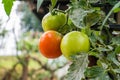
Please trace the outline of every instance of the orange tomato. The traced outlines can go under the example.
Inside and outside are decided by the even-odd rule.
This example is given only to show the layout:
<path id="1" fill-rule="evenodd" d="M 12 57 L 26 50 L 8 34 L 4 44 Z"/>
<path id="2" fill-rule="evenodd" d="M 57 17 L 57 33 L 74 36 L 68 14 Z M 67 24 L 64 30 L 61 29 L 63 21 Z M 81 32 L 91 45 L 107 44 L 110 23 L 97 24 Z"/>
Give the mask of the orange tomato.
<path id="1" fill-rule="evenodd" d="M 61 33 L 59 33 L 56 31 L 47 31 L 43 33 L 40 39 L 39 44 L 39 49 L 42 55 L 46 57 L 47 58 L 59 58 L 57 57 L 61 56 L 62 52 L 61 54 L 60 45 L 62 37 Z"/>

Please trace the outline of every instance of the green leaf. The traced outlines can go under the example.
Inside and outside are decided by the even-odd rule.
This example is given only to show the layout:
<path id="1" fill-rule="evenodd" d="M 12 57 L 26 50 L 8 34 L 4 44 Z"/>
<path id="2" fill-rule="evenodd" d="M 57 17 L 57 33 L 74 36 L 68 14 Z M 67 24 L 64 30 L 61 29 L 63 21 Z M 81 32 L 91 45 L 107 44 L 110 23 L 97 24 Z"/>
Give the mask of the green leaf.
<path id="1" fill-rule="evenodd" d="M 96 51 L 89 51 L 89 55 L 92 56 L 96 56 L 94 57 L 99 58 L 99 53 Z"/>
<path id="2" fill-rule="evenodd" d="M 14 0 L 2 0 L 2 4 L 3 3 L 6 14 L 9 16 L 13 5 Z"/>
<path id="3" fill-rule="evenodd" d="M 113 10 L 120 8 L 120 0 L 119 2 L 115 4 L 111 11 L 115 11 Z"/>
<path id="4" fill-rule="evenodd" d="M 120 69 L 114 69 L 113 70 L 115 73 L 119 73 L 120 75 Z"/>
<path id="5" fill-rule="evenodd" d="M 107 73 L 104 73 L 94 79 L 95 80 L 114 80 L 112 79 L 111 79 Z"/>
<path id="6" fill-rule="evenodd" d="M 70 15 L 69 16 L 75 26 L 79 28 L 85 27 L 85 23 L 84 25 L 83 20 L 84 16 L 86 16 L 89 11 L 90 13 L 91 9 L 90 11 L 87 3 L 86 0 L 79 0 L 81 1 L 76 0 L 72 0 L 71 6 L 70 4 L 69 7 L 71 8 Z M 88 10 L 87 11 L 87 9 L 88 9 Z"/>
<path id="7" fill-rule="evenodd" d="M 108 54 L 107 59 L 111 62 L 115 64 L 116 66 L 120 66 L 120 62 L 118 61 L 115 53 L 114 52 L 110 52 L 112 53 Z"/>
<path id="8" fill-rule="evenodd" d="M 120 46 L 117 46 L 115 49 L 115 53 L 118 54 L 120 53 Z"/>
<path id="9" fill-rule="evenodd" d="M 73 9 L 70 14 L 70 18 L 75 26 L 79 28 L 85 27 L 85 24 L 83 22 L 83 18 L 87 15 L 86 11 L 80 8 L 75 8 L 77 9 Z"/>
<path id="10" fill-rule="evenodd" d="M 120 11 L 120 8 L 116 8 L 115 10 L 114 8 L 114 13 L 116 13 Z"/>
<path id="11" fill-rule="evenodd" d="M 105 69 L 101 68 L 103 67 L 96 66 L 92 66 L 94 67 L 87 68 L 85 72 L 85 76 L 91 80 L 111 80 L 107 73 L 106 73 Z"/>
<path id="12" fill-rule="evenodd" d="M 120 45 L 120 36 L 115 36 L 117 37 L 113 37 L 111 41 L 112 44 L 116 45 Z"/>
<path id="13" fill-rule="evenodd" d="M 101 46 L 96 49 L 99 51 L 110 51 L 110 49 L 108 49 L 102 46 Z"/>
<path id="14" fill-rule="evenodd" d="M 99 12 L 93 11 L 94 12 L 87 13 L 87 14 L 84 18 L 83 20 L 85 25 L 89 27 L 94 25 L 100 20 L 100 16 Z"/>
<path id="15" fill-rule="evenodd" d="M 83 54 L 77 55 L 72 59 L 74 59 L 72 64 L 71 64 L 69 69 L 68 72 L 68 73 L 65 80 L 82 80 L 80 79 L 84 78 L 84 73 L 88 65 L 88 54 L 84 53 Z"/>
<path id="16" fill-rule="evenodd" d="M 97 65 L 105 69 L 107 69 L 109 65 L 109 62 L 105 59 L 100 59 L 97 61 Z"/>
<path id="17" fill-rule="evenodd" d="M 115 5 L 119 0 L 107 0 L 107 2 L 111 5 Z"/>
<path id="18" fill-rule="evenodd" d="M 87 68 L 85 73 L 86 77 L 92 78 L 93 77 L 97 77 L 104 73 L 104 69 L 100 67 L 96 66 L 92 66 L 94 67 Z"/>
<path id="19" fill-rule="evenodd" d="M 70 14 L 70 18 L 75 25 L 76 27 L 80 28 L 88 26 L 88 27 L 92 26 L 97 23 L 98 23 L 98 22 L 101 18 L 101 13 L 98 9 L 98 11 L 91 7 L 91 5 L 85 0 L 81 0 L 79 1 L 73 2 L 71 7 L 70 5 L 71 8 L 72 6 Z"/>
<path id="20" fill-rule="evenodd" d="M 92 31 L 91 35 L 90 35 L 90 41 L 91 41 L 92 46 L 96 47 L 96 45 L 98 46 L 98 45 L 101 46 L 101 47 L 106 48 L 102 46 L 102 45 L 105 45 L 103 40 L 100 35 L 98 34 L 99 33 L 99 31 Z M 101 45 L 101 44 L 103 44 Z M 97 48 L 98 48 L 98 47 Z"/>
<path id="21" fill-rule="evenodd" d="M 54 8 L 57 2 L 57 0 L 51 0 L 52 8 Z"/>
<path id="22" fill-rule="evenodd" d="M 39 9 L 43 1 L 44 0 L 37 0 L 37 11 L 39 11 Z"/>

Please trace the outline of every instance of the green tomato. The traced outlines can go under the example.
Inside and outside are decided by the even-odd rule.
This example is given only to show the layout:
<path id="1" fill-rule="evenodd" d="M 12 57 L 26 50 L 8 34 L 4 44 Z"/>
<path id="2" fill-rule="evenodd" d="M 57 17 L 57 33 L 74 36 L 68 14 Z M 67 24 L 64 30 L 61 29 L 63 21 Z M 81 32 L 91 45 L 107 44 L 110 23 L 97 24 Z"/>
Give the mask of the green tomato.
<path id="1" fill-rule="evenodd" d="M 57 12 L 57 13 L 53 15 L 49 12 L 50 13 L 48 13 L 43 17 L 42 22 L 42 26 L 44 31 L 53 30 L 58 31 L 64 24 L 65 26 L 65 24 L 67 20 L 67 18 L 65 14 L 60 12 Z"/>
<path id="2" fill-rule="evenodd" d="M 73 59 L 70 57 L 73 56 L 79 53 L 85 52 L 84 53 L 88 52 L 90 48 L 90 44 L 88 36 L 84 33 L 77 31 L 73 31 L 68 33 L 67 33 L 63 38 L 61 42 L 61 43 L 60 47 L 63 55 L 69 60 Z"/>

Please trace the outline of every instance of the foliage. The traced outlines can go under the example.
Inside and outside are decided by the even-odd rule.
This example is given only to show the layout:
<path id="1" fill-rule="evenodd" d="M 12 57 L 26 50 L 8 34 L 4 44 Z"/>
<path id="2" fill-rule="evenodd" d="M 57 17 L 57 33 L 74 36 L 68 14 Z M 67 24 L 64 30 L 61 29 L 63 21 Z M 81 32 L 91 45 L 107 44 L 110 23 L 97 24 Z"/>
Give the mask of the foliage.
<path id="1" fill-rule="evenodd" d="M 4 3 L 4 8 L 7 15 L 9 16 L 13 5 L 14 0 L 2 0 L 3 5 Z"/>
<path id="2" fill-rule="evenodd" d="M 82 58 L 78 56 L 83 56 L 81 55 L 76 55 L 73 60 L 71 66 L 70 64 L 70 68 L 68 70 L 68 74 L 67 74 L 65 79 L 68 80 L 84 80 L 88 79 L 93 80 L 119 80 L 119 76 L 120 76 L 119 72 L 120 66 L 120 62 L 119 62 L 117 54 L 119 54 L 119 45 L 120 36 L 118 35 L 117 37 L 113 36 L 113 35 L 109 30 L 109 23 L 111 23 L 110 20 L 108 24 L 109 17 L 112 13 L 120 11 L 119 10 L 120 2 L 116 3 L 116 4 L 109 0 L 110 1 L 100 2 L 105 5 L 105 4 L 109 2 L 111 6 L 111 4 L 115 4 L 108 14 L 109 15 L 105 15 L 106 13 L 100 8 L 102 7 L 97 6 L 93 6 L 91 3 L 97 4 L 93 1 L 93 2 L 85 0 L 78 0 L 80 1 L 75 0 L 71 0 L 71 2 L 69 5 L 69 13 L 68 17 L 72 20 L 73 24 L 82 31 L 86 33 L 89 37 L 91 44 L 91 48 L 88 54 L 97 58 L 96 63 L 96 65 L 90 66 L 88 66 L 88 58 Z M 90 64 L 93 62 L 89 61 L 89 65 Z M 99 0 L 95 1 L 97 2 Z M 95 28 L 92 27 L 96 26 L 95 27 Z M 118 72 L 115 71 L 118 70 Z M 117 46 L 118 46 L 118 47 L 114 47 Z M 67 9 L 66 11 L 68 11 Z"/>
<path id="3" fill-rule="evenodd" d="M 85 73 L 86 77 L 90 79 L 91 80 L 93 79 L 98 80 L 112 80 L 109 76 L 105 69 L 101 68 L 103 67 L 96 66 L 92 66 L 94 67 L 87 68 Z"/>
<path id="4" fill-rule="evenodd" d="M 37 11 L 38 11 L 43 1 L 44 0 L 37 0 Z"/>
<path id="5" fill-rule="evenodd" d="M 75 57 L 73 60 L 73 65 L 72 63 L 69 69 L 68 75 L 66 76 L 65 80 L 80 80 L 85 77 L 84 73 L 86 68 L 87 68 L 89 62 L 88 59 L 88 55 L 84 53 L 83 54 L 76 56 Z"/>

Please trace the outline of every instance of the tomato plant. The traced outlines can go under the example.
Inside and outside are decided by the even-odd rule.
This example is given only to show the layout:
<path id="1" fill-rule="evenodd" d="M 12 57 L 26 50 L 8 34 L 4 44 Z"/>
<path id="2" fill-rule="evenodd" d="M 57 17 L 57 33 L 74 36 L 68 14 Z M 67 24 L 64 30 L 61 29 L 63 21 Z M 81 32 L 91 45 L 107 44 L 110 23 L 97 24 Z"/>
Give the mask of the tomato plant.
<path id="1" fill-rule="evenodd" d="M 44 31 L 53 30 L 54 30 L 58 31 L 61 27 L 65 25 L 66 21 L 66 19 L 67 19 L 65 14 L 60 12 L 54 12 L 53 14 L 49 12 L 50 13 L 48 13 L 43 17 L 42 22 L 42 26 Z"/>
<path id="2" fill-rule="evenodd" d="M 69 68 L 68 70 L 68 74 L 66 74 L 65 80 L 119 80 L 120 78 L 120 51 L 120 34 L 119 32 L 115 30 L 111 30 L 110 25 L 111 24 L 115 24 L 117 23 L 113 16 L 115 12 L 116 13 L 120 11 L 120 1 L 118 0 L 70 0 L 70 2 L 68 5 L 68 9 L 64 11 L 59 10 L 59 8 L 56 9 L 55 6 L 57 2 L 57 0 L 51 0 L 50 13 L 47 14 L 45 18 L 43 18 L 42 25 L 45 32 L 41 38 L 40 43 L 44 43 L 39 45 L 39 49 L 41 49 L 41 52 L 48 57 L 53 58 L 57 56 L 51 57 L 51 52 L 54 56 L 54 53 L 52 52 L 56 51 L 55 54 L 59 51 L 60 51 L 60 43 L 61 43 L 61 49 L 64 55 L 68 58 L 72 55 L 70 54 L 75 54 L 73 58 L 72 59 L 72 63 Z M 73 31 L 83 31 L 88 37 L 84 39 L 85 43 L 86 44 L 81 46 L 83 47 L 79 49 L 81 41 L 77 36 L 82 37 L 78 34 L 76 34 L 71 36 L 67 35 Z M 62 35 L 63 34 L 63 38 L 62 43 L 61 42 L 61 36 L 60 36 L 50 35 L 54 37 L 46 36 L 48 35 L 46 31 L 50 31 L 49 30 L 61 31 Z M 90 55 L 91 56 L 97 58 L 96 60 L 96 64 L 91 66 L 87 65 L 93 62 L 89 60 Z M 42 0 L 38 0 L 37 4 L 37 8 L 39 8 Z M 5 7 L 7 12 L 8 14 L 10 9 L 6 9 L 9 7 Z M 73 25 L 69 24 L 69 19 L 71 20 L 72 24 Z M 88 39 L 89 37 L 90 45 L 90 50 L 89 48 L 89 44 Z M 9 3 L 5 3 L 5 0 L 3 0 L 4 5 Z M 56 45 L 56 41 L 59 42 L 59 45 Z M 53 48 L 51 48 L 51 45 L 55 45 Z M 55 49 L 59 46 L 59 50 Z M 67 47 L 65 43 L 69 44 L 68 45 Z M 59 41 L 57 41 L 57 38 L 59 38 Z M 82 51 L 82 52 L 79 52 L 79 50 Z M 62 33 L 62 31 L 66 32 Z M 62 53 L 60 52 L 60 56 Z M 71 27 L 74 26 L 75 28 Z M 54 33 L 55 34 L 59 32 Z M 43 39 L 46 38 L 48 39 Z M 87 53 L 89 54 L 84 54 Z"/>
<path id="3" fill-rule="evenodd" d="M 62 53 L 67 59 L 71 59 L 71 57 L 78 54 L 82 52 L 85 53 L 83 52 L 88 52 L 90 48 L 90 46 L 89 39 L 87 35 L 81 32 L 77 31 L 74 31 L 67 33 L 63 38 L 61 42 L 61 49 Z"/>
<path id="4" fill-rule="evenodd" d="M 63 11 L 66 15 L 67 13 L 67 22 L 66 20 L 67 25 L 69 25 L 69 26 L 61 28 L 64 32 L 65 30 L 65 34 L 63 34 L 63 38 L 61 42 L 61 49 L 62 53 L 67 59 L 71 59 L 72 56 L 72 65 L 71 63 L 69 70 L 68 68 L 68 73 L 65 78 L 65 80 L 109 80 L 119 80 L 120 78 L 120 62 L 118 58 L 119 58 L 120 48 L 120 44 L 119 39 L 120 41 L 120 37 L 118 34 L 117 36 L 113 34 L 110 29 L 109 24 L 114 22 L 114 18 L 110 19 L 109 20 L 110 15 L 114 13 L 114 12 L 118 12 L 120 9 L 119 10 L 120 5 L 120 1 L 114 0 L 115 1 L 107 0 L 104 1 L 100 0 L 89 1 L 87 0 L 70 0 L 70 2 L 67 10 Z M 89 66 L 92 62 L 89 58 L 91 56 L 96 58 L 96 64 Z M 109 9 L 109 13 L 104 9 L 106 5 L 110 4 Z M 51 0 L 52 4 L 56 5 L 56 0 Z M 73 26 L 77 28 L 70 28 L 71 26 L 71 24 L 68 24 L 69 23 L 71 23 L 72 21 L 72 27 Z M 51 12 L 53 10 L 54 12 L 54 7 L 56 6 L 52 6 Z M 58 9 L 56 10 L 61 12 L 61 10 Z M 110 6 L 112 6 L 113 8 L 111 9 Z M 101 5 L 96 5 L 96 4 L 100 4 Z M 69 18 L 71 21 L 69 22 Z M 84 32 L 84 34 L 82 33 L 80 32 Z M 85 36 L 87 37 L 82 37 Z"/>
<path id="5" fill-rule="evenodd" d="M 48 58 L 59 58 L 57 57 L 61 56 L 62 52 L 61 54 L 60 45 L 62 37 L 63 36 L 59 33 L 55 31 L 46 31 L 45 34 L 44 32 L 40 38 L 39 45 L 39 49 L 41 53 L 42 54 L 44 54 L 42 55 Z"/>

